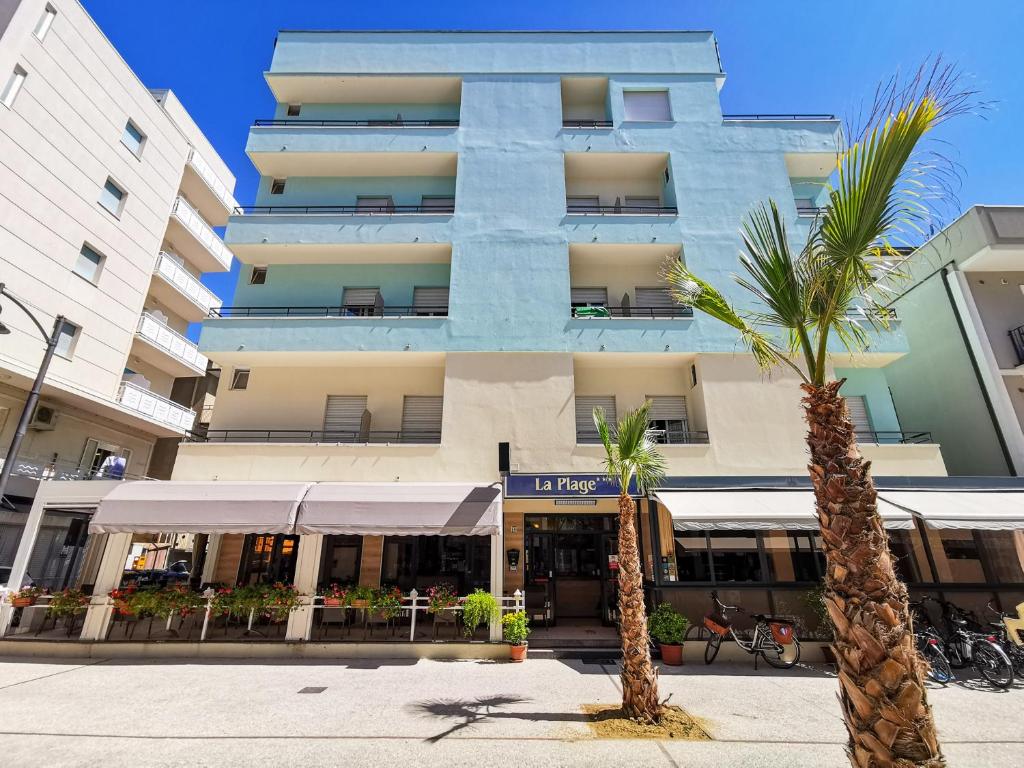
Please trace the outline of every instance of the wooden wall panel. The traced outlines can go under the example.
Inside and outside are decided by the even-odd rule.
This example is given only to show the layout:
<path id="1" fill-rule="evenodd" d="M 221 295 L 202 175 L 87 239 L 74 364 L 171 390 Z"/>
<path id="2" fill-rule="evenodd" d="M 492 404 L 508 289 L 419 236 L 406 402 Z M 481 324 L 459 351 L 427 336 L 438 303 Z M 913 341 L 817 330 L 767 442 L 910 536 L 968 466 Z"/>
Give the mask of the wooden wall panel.
<path id="1" fill-rule="evenodd" d="M 359 581 L 360 586 L 380 587 L 380 583 L 384 541 L 384 536 L 363 536 Z"/>
<path id="2" fill-rule="evenodd" d="M 245 534 L 224 534 L 221 541 L 217 564 L 214 573 L 214 582 L 230 585 L 234 585 L 237 581 Z"/>

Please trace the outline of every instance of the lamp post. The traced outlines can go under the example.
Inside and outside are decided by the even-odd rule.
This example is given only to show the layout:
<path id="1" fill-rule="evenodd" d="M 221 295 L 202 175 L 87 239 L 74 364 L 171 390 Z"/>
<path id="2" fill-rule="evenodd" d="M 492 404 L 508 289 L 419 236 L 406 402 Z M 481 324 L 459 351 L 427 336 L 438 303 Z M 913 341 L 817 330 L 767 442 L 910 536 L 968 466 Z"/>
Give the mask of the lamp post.
<path id="1" fill-rule="evenodd" d="M 0 297 L 7 297 L 30 318 L 46 342 L 47 347 L 31 390 L 23 409 L 14 435 L 0 471 L 0 503 L 1 503 L 22 442 L 38 400 L 44 379 L 55 350 L 64 321 L 64 315 L 57 315 L 54 321 L 52 332 L 48 334 L 36 318 L 20 300 L 5 289 L 5 283 L 0 283 Z M 10 329 L 0 320 L 0 335 L 10 334 Z"/>

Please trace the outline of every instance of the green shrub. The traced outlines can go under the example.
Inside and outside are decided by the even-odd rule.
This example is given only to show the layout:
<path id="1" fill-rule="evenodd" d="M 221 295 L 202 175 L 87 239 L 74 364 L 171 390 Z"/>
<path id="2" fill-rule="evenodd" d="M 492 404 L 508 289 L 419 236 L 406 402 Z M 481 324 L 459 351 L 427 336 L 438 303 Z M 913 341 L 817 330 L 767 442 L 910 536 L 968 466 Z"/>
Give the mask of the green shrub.
<path id="1" fill-rule="evenodd" d="M 466 597 L 463 604 L 463 619 L 464 631 L 467 636 L 472 636 L 476 629 L 483 624 L 488 624 L 499 617 L 500 611 L 496 600 L 492 594 L 481 589 L 477 589 Z"/>
<path id="2" fill-rule="evenodd" d="M 670 645 L 682 645 L 689 623 L 688 619 L 677 612 L 670 603 L 661 603 L 652 613 L 649 619 L 649 631 L 652 637 L 660 643 Z"/>
<path id="3" fill-rule="evenodd" d="M 520 645 L 524 644 L 531 631 L 529 627 L 529 620 L 526 613 L 521 611 L 504 615 L 501 620 L 503 627 L 503 632 L 505 641 L 512 645 Z"/>

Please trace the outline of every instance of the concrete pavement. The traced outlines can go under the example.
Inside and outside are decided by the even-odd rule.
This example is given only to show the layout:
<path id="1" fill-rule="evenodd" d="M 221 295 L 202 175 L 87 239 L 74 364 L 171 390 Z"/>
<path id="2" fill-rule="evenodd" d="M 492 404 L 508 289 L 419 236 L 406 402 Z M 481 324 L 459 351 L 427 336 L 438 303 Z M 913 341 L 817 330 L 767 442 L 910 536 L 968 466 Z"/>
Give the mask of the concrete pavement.
<path id="1" fill-rule="evenodd" d="M 619 699 L 616 667 L 573 660 L 534 659 L 522 665 L 482 661 L 346 660 L 318 662 L 92 660 L 88 662 L 0 661 L 0 764 L 7 766 L 99 766 L 406 765 L 418 763 L 447 766 L 740 766 L 846 766 L 835 678 L 818 665 L 789 671 L 753 670 L 752 664 L 697 666 L 661 670 L 661 694 L 706 721 L 714 742 L 599 741 L 592 738 L 578 707 L 587 703 L 616 703 Z M 1024 686 L 998 693 L 970 681 L 930 692 L 944 746 L 952 766 L 998 766 L 1024 763 Z"/>

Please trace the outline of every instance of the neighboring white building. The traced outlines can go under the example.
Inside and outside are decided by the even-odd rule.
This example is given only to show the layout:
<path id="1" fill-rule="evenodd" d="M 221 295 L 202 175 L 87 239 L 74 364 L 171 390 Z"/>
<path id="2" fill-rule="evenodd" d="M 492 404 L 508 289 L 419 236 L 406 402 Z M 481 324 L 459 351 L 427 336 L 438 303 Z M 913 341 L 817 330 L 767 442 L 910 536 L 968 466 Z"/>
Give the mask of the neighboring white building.
<path id="1" fill-rule="evenodd" d="M 183 397 L 181 405 L 170 398 L 177 379 L 205 376 L 208 360 L 186 336 L 189 324 L 201 320 L 222 302 L 198 280 L 203 273 L 229 271 L 233 256 L 213 228 L 224 225 L 236 204 L 232 193 L 236 179 L 171 91 L 146 88 L 77 0 L 0 0 L 0 282 L 26 305 L 48 331 L 59 313 L 66 317 L 64 332 L 0 513 L 0 569 L 11 564 L 24 514 L 41 478 L 88 479 L 110 471 L 129 476 L 166 475 L 166 459 L 151 469 L 151 460 L 158 438 L 178 438 L 193 427 L 197 415 Z M 0 299 L 3 323 L 11 330 L 0 342 L 0 459 L 10 441 L 46 344 L 28 317 L 6 299 Z M 63 527 L 56 524 L 55 542 Z"/>

